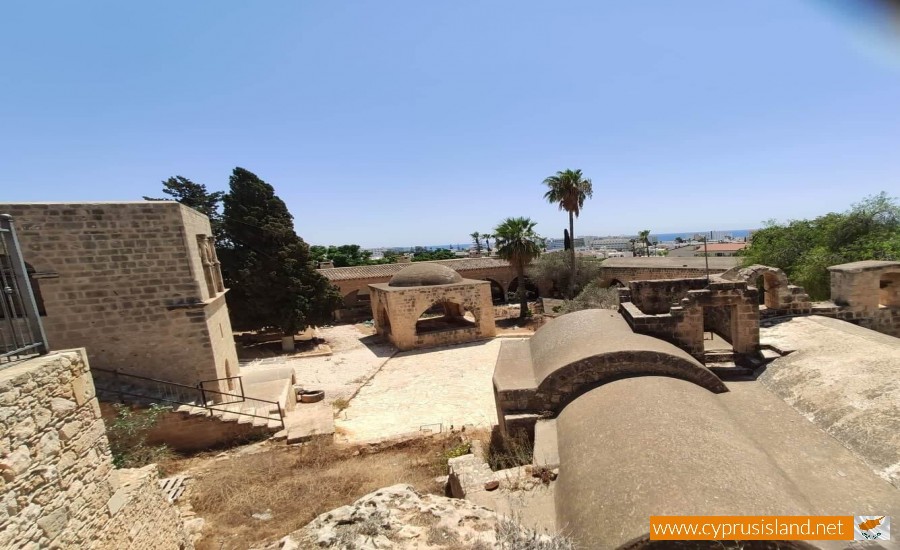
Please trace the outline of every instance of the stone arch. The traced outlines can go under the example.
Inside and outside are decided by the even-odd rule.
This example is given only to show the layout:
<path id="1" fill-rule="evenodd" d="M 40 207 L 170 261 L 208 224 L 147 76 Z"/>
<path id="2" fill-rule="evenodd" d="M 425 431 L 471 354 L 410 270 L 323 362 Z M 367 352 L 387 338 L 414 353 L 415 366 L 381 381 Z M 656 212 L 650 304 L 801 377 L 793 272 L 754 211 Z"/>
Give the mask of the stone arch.
<path id="1" fill-rule="evenodd" d="M 782 309 L 788 307 L 788 300 L 790 293 L 788 287 L 789 283 L 786 275 L 781 269 L 757 264 L 739 270 L 735 276 L 735 280 L 746 282 L 748 286 L 755 287 L 761 295 L 760 302 L 770 309 Z M 763 282 L 762 289 L 758 286 L 760 278 Z"/>
<path id="2" fill-rule="evenodd" d="M 481 279 L 490 282 L 491 286 L 491 295 L 493 304 L 506 303 L 507 299 L 506 295 L 506 291 L 502 283 L 494 279 L 490 278 Z"/>
<path id="3" fill-rule="evenodd" d="M 537 395 L 540 400 L 554 404 L 552 411 L 556 416 L 570 403 L 585 393 L 605 384 L 622 379 L 646 376 L 662 376 L 684 380 L 702 387 L 713 393 L 723 393 L 729 391 L 723 382 L 708 369 L 694 359 L 664 352 L 645 350 L 627 350 L 600 354 L 585 358 L 557 369 L 545 378 L 538 386 Z"/>
<path id="4" fill-rule="evenodd" d="M 617 278 L 605 278 L 600 280 L 598 285 L 602 288 L 608 288 L 612 287 L 623 288 L 627 288 L 628 286 L 627 282 L 624 282 Z"/>
<path id="5" fill-rule="evenodd" d="M 419 312 L 415 319 L 415 334 L 419 335 L 431 332 L 464 329 L 478 326 L 480 314 L 475 308 L 468 307 L 463 303 L 440 299 L 431 303 Z M 441 316 L 423 318 L 429 311 L 443 311 Z M 466 313 L 471 313 L 474 320 L 466 319 Z"/>
<path id="6" fill-rule="evenodd" d="M 885 307 L 889 307 L 893 308 L 900 307 L 900 271 L 884 272 L 879 279 L 879 305 Z"/>

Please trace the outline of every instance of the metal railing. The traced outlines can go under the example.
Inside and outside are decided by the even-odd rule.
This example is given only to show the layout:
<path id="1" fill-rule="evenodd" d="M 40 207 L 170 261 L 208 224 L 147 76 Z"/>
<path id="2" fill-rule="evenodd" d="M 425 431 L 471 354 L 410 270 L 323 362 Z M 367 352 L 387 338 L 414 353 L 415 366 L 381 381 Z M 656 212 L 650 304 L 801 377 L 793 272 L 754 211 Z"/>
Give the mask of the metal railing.
<path id="1" fill-rule="evenodd" d="M 115 370 L 91 367 L 97 392 L 116 396 L 121 403 L 127 403 L 127 397 L 139 402 L 166 403 L 191 406 L 206 409 L 211 417 L 216 412 L 269 420 L 277 420 L 272 415 L 277 413 L 277 419 L 284 430 L 284 412 L 279 402 L 244 396 L 242 377 L 232 377 L 203 381 L 193 386 L 125 373 Z M 203 385 L 235 379 L 239 380 L 240 394 L 235 394 L 206 388 Z M 265 415 L 257 413 L 261 410 L 266 411 Z M 238 403 L 242 407 L 233 407 Z"/>
<path id="2" fill-rule="evenodd" d="M 0 218 L 0 368 L 6 367 L 13 362 L 36 355 L 47 353 L 48 346 L 24 260 L 21 253 L 12 217 L 4 213 Z"/>

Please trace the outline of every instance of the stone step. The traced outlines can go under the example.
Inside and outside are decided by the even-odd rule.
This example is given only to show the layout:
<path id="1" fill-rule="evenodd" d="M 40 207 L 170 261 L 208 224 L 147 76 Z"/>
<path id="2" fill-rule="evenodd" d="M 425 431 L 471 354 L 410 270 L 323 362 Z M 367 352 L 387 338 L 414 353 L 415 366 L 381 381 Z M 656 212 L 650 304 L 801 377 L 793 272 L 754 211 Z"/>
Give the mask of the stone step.
<path id="1" fill-rule="evenodd" d="M 767 363 L 775 359 L 782 357 L 782 355 L 776 351 L 769 349 L 760 349 L 760 355 Z"/>
<path id="2" fill-rule="evenodd" d="M 707 363 L 707 368 L 723 381 L 736 380 L 744 380 L 753 378 L 755 373 L 755 369 L 736 365 L 732 362 L 723 362 L 721 363 Z"/>
<path id="3" fill-rule="evenodd" d="M 238 414 L 241 409 L 241 404 L 229 404 L 222 407 L 223 411 L 222 415 L 218 418 L 223 421 L 228 422 L 234 422 L 238 421 L 240 415 Z"/>

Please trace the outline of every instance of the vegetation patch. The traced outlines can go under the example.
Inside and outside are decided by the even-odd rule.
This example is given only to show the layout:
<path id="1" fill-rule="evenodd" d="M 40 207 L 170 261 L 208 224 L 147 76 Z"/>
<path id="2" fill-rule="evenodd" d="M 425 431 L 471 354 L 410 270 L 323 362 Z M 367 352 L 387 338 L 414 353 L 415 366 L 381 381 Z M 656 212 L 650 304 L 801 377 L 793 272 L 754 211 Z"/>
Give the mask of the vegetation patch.
<path id="1" fill-rule="evenodd" d="M 446 455 L 461 444 L 457 435 L 413 440 L 377 453 L 366 454 L 321 440 L 295 447 L 275 446 L 261 452 L 217 461 L 197 474 L 189 493 L 192 508 L 208 522 L 207 536 L 197 544 L 198 550 L 216 550 L 245 549 L 301 528 L 320 514 L 353 502 L 376 489 L 401 483 L 413 485 L 420 492 L 443 495 L 443 486 L 434 479 L 446 473 Z M 254 520 L 251 515 L 270 510 L 272 517 L 267 521 Z"/>
<path id="2" fill-rule="evenodd" d="M 174 453 L 166 445 L 148 445 L 147 438 L 149 431 L 159 420 L 165 414 L 171 412 L 170 408 L 156 404 L 144 409 L 135 409 L 126 405 L 114 404 L 112 408 L 114 412 L 113 418 L 104 418 L 107 429 L 107 436 L 113 460 L 113 465 L 117 468 L 134 468 L 170 460 Z"/>

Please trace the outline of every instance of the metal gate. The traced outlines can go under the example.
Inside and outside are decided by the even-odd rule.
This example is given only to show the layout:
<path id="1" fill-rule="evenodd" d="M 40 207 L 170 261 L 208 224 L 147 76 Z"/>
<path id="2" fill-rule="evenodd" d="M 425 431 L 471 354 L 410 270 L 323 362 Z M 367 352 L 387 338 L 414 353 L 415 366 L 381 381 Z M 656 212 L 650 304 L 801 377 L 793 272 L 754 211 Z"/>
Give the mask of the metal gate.
<path id="1" fill-rule="evenodd" d="M 27 271 L 16 235 L 12 217 L 4 213 L 0 218 L 0 368 L 6 367 L 15 361 L 48 351 L 47 340 L 43 329 Z"/>

